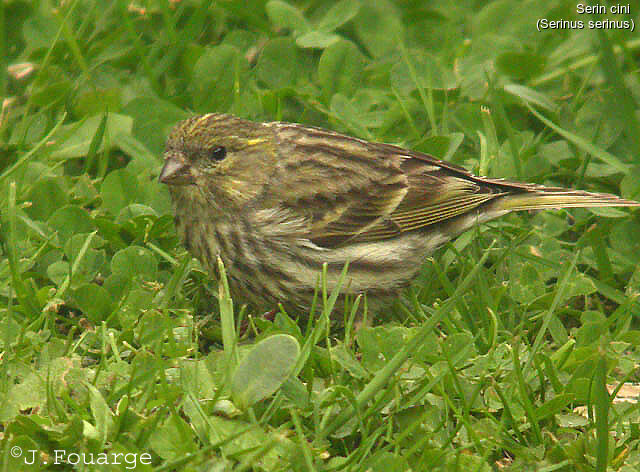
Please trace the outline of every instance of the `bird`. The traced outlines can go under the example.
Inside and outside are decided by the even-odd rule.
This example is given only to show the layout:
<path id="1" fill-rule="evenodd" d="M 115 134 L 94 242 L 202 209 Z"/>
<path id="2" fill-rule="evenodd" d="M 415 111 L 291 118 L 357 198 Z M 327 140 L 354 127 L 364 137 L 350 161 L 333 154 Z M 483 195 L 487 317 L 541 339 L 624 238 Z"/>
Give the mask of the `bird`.
<path id="1" fill-rule="evenodd" d="M 178 123 L 168 135 L 159 182 L 168 185 L 175 211 L 175 226 L 187 249 L 202 262 L 212 277 L 219 278 L 217 258 L 223 261 L 233 299 L 261 307 L 274 307 L 279 303 L 302 310 L 309 309 L 318 286 L 319 275 L 325 263 L 327 291 L 334 291 L 344 266 L 348 263 L 347 276 L 341 287 L 342 295 L 366 295 L 372 310 L 390 303 L 415 278 L 427 256 L 472 227 L 515 211 L 586 207 L 639 207 L 640 203 L 612 195 L 477 176 L 463 168 L 427 154 L 384 143 L 371 142 L 320 128 L 285 122 L 254 122 L 225 113 L 211 113 L 192 117 Z"/>

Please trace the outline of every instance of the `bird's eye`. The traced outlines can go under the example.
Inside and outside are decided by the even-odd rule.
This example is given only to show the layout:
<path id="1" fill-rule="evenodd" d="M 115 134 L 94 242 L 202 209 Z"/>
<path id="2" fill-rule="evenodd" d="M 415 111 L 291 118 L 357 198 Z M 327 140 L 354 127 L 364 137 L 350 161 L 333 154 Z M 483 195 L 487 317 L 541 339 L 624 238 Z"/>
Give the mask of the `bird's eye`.
<path id="1" fill-rule="evenodd" d="M 210 152 L 210 157 L 211 159 L 216 161 L 220 161 L 224 159 L 226 155 L 226 148 L 223 146 L 218 146 L 213 148 Z"/>

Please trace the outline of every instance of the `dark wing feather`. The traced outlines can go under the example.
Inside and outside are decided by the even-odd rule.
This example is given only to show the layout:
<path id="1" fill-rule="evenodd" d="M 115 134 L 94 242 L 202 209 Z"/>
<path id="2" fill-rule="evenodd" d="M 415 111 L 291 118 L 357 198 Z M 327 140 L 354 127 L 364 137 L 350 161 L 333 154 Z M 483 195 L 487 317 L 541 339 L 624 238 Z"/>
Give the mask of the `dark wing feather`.
<path id="1" fill-rule="evenodd" d="M 464 214 L 513 189 L 507 185 L 503 186 L 477 178 L 464 169 L 420 153 L 413 152 L 391 145 L 368 142 L 324 130 L 287 124 L 278 124 L 277 134 L 280 153 L 279 167 L 270 186 L 271 201 L 267 205 L 279 205 L 297 217 L 304 217 L 308 222 L 305 237 L 321 247 L 337 247 L 348 242 L 360 242 L 386 239 Z"/>
<path id="2" fill-rule="evenodd" d="M 267 207 L 280 206 L 296 218 L 302 217 L 307 221 L 305 237 L 322 247 L 335 247 L 366 232 L 379 221 L 389 215 L 400 205 L 408 189 L 408 178 L 389 155 L 373 152 L 369 143 L 327 131 L 287 124 L 281 124 L 276 134 L 278 141 L 279 159 L 278 168 L 272 177 L 268 191 L 268 198 L 261 204 Z"/>
<path id="3" fill-rule="evenodd" d="M 447 220 L 466 213 L 506 193 L 503 189 L 471 180 L 459 175 L 454 171 L 442 168 L 434 169 L 434 164 L 422 163 L 423 170 L 418 170 L 418 174 L 408 175 L 409 186 L 406 196 L 396 209 L 363 234 L 359 236 L 358 240 L 371 241 L 392 237 L 400 232 L 412 231 Z M 409 159 L 418 159 L 415 155 Z"/>

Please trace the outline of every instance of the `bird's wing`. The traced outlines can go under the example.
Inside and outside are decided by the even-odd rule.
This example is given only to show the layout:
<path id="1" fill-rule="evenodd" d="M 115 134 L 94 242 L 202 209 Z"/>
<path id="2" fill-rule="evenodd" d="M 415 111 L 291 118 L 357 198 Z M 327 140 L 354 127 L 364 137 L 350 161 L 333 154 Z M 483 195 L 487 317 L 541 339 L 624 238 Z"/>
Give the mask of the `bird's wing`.
<path id="1" fill-rule="evenodd" d="M 297 218 L 303 217 L 307 221 L 304 237 L 323 247 L 337 247 L 348 242 L 374 241 L 391 238 L 403 232 L 415 230 L 463 214 L 508 191 L 498 186 L 475 178 L 466 170 L 423 154 L 409 151 L 395 146 L 364 141 L 323 130 L 282 124 L 278 131 L 279 167 L 272 179 L 263 204 L 282 207 Z"/>

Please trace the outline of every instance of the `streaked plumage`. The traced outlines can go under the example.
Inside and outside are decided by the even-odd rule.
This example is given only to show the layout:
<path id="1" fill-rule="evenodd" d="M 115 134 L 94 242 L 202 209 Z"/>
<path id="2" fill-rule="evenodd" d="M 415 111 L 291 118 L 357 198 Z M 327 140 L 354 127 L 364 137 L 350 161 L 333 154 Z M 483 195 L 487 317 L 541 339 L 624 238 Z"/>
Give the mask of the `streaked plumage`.
<path id="1" fill-rule="evenodd" d="M 281 301 L 307 308 L 312 298 L 322 264 L 328 262 L 328 284 L 331 289 L 345 263 L 349 261 L 348 293 L 367 293 L 370 300 L 383 300 L 397 293 L 416 275 L 425 256 L 474 225 L 493 219 L 512 211 L 567 207 L 640 206 L 638 202 L 624 200 L 612 195 L 518 183 L 474 176 L 464 169 L 424 154 L 385 144 L 368 142 L 322 129 L 287 123 L 256 123 L 221 113 L 192 117 L 178 124 L 168 138 L 160 181 L 169 185 L 175 206 L 176 226 L 188 249 L 206 265 L 213 275 L 217 272 L 216 259 L 219 254 L 227 269 L 233 294 L 245 301 L 272 305 Z"/>

